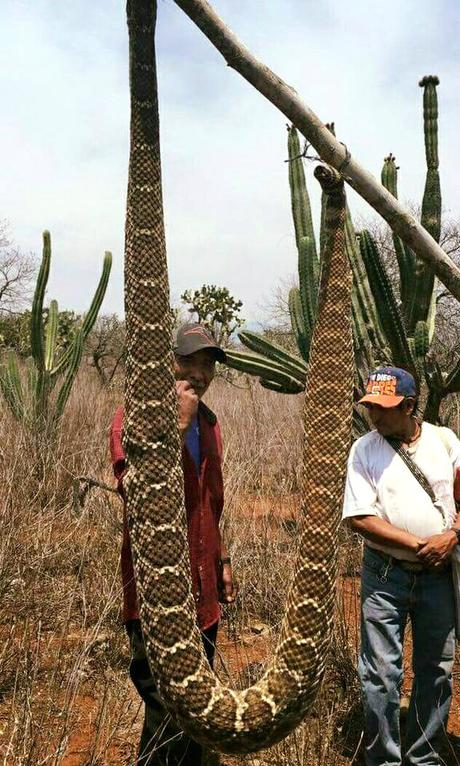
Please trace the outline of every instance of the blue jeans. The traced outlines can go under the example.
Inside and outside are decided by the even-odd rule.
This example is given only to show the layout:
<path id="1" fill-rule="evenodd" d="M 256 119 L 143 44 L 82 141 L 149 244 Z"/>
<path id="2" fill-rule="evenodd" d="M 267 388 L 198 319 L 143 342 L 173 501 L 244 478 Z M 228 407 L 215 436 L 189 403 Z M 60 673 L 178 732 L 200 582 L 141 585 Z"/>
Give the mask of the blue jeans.
<path id="1" fill-rule="evenodd" d="M 408 617 L 412 625 L 414 679 L 408 715 L 405 748 L 405 762 L 417 766 L 438 766 L 440 762 L 437 750 L 439 737 L 446 728 L 452 693 L 452 669 L 455 655 L 454 598 L 450 568 L 442 571 L 408 572 L 386 560 L 376 552 L 365 546 L 363 561 L 361 599 L 361 652 L 359 662 L 359 672 L 362 686 L 365 718 L 365 749 L 367 766 L 398 766 L 402 763 L 400 735 L 400 695 L 403 678 L 403 665 L 402 658 L 404 633 Z"/>

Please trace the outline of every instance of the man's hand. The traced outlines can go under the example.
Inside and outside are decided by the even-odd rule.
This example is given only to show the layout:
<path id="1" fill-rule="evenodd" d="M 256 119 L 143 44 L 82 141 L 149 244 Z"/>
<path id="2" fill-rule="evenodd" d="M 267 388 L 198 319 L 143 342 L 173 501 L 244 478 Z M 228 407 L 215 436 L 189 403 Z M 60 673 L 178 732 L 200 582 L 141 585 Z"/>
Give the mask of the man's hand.
<path id="1" fill-rule="evenodd" d="M 238 586 L 233 579 L 232 569 L 231 564 L 225 563 L 222 565 L 220 577 L 219 600 L 223 603 L 229 604 L 234 602 L 238 593 Z"/>
<path id="2" fill-rule="evenodd" d="M 176 383 L 176 388 L 178 399 L 178 420 L 179 428 L 182 439 L 184 439 L 187 431 L 197 413 L 199 399 L 189 382 L 184 380 L 178 380 Z"/>
<path id="3" fill-rule="evenodd" d="M 457 536 L 453 530 L 448 530 L 440 534 L 434 535 L 428 538 L 424 545 L 417 551 L 417 556 L 424 565 L 435 567 L 440 566 L 448 559 L 457 543 Z"/>

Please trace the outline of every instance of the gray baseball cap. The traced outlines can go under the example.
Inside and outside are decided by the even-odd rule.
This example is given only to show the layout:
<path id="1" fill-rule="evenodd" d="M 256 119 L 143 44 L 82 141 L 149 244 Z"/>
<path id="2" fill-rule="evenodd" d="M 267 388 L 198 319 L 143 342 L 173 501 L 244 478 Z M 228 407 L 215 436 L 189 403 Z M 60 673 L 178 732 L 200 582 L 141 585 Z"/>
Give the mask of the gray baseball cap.
<path id="1" fill-rule="evenodd" d="M 225 352 L 217 343 L 211 332 L 203 324 L 197 323 L 185 323 L 180 326 L 174 334 L 173 343 L 173 349 L 175 353 L 181 356 L 187 356 L 203 349 L 207 349 L 212 350 L 217 361 L 222 362 L 226 362 L 226 356 Z"/>

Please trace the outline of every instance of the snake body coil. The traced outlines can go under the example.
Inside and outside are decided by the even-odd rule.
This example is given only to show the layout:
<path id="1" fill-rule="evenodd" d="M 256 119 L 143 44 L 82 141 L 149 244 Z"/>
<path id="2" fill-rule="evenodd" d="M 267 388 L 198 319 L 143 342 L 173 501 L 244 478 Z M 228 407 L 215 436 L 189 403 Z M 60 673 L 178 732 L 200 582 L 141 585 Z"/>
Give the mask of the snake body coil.
<path id="1" fill-rule="evenodd" d="M 305 442 L 301 521 L 295 577 L 290 590 L 277 648 L 265 674 L 255 686 L 240 692 L 223 686 L 211 671 L 203 653 L 191 589 L 175 384 L 172 369 L 171 328 L 162 201 L 158 111 L 154 43 L 156 4 L 153 0 L 129 0 L 127 5 L 130 46 L 131 137 L 126 227 L 125 297 L 128 346 L 125 431 L 128 471 L 125 482 L 136 576 L 146 648 L 151 668 L 166 706 L 189 733 L 203 743 L 225 752 L 250 752 L 278 741 L 300 722 L 313 701 L 323 674 L 330 636 L 335 591 L 338 514 L 351 430 L 351 402 L 353 365 L 350 320 L 351 279 L 343 247 L 344 191 L 335 171 L 319 167 L 317 174 L 328 196 L 327 215 L 328 235 L 323 259 L 318 315 L 312 347 L 305 403 Z"/>

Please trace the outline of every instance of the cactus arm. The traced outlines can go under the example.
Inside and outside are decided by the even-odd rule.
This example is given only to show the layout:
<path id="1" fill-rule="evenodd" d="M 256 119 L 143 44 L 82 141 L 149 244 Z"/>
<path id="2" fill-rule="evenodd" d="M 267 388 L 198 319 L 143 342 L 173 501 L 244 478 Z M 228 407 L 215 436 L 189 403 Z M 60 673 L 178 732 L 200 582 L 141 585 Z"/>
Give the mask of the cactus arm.
<path id="1" fill-rule="evenodd" d="M 92 301 L 89 309 L 84 318 L 81 328 L 84 342 L 92 329 L 97 318 L 106 290 L 110 274 L 112 263 L 112 253 L 106 250 L 104 258 L 102 273 Z M 76 339 L 75 337 L 68 349 L 64 353 L 55 366 L 51 371 L 51 375 L 53 376 L 62 371 L 71 363 L 71 359 L 74 353 L 74 348 Z"/>
<path id="2" fill-rule="evenodd" d="M 371 345 L 382 348 L 386 343 L 386 339 L 375 303 L 366 270 L 356 238 L 355 232 L 350 213 L 347 206 L 345 221 L 345 246 L 353 277 L 354 290 L 356 294 L 356 299 L 354 302 L 357 314 L 359 313 L 365 326 Z"/>
<path id="3" fill-rule="evenodd" d="M 420 319 L 416 326 L 413 339 L 408 339 L 411 352 L 415 360 L 419 380 L 426 379 L 426 359 L 430 346 L 429 328 L 427 323 Z"/>
<path id="4" fill-rule="evenodd" d="M 442 203 L 439 172 L 438 145 L 438 105 L 436 88 L 440 80 L 435 76 L 426 76 L 418 84 L 423 88 L 425 153 L 427 169 L 421 216 L 421 224 L 431 235 L 435 241 L 439 243 L 441 224 L 441 213 Z M 418 258 L 416 266 L 416 273 L 414 297 L 411 315 L 411 328 L 413 328 L 420 319 L 426 320 L 429 313 L 431 301 L 435 283 L 434 270 Z"/>
<path id="5" fill-rule="evenodd" d="M 362 315 L 355 290 L 353 290 L 352 297 L 352 326 L 356 368 L 359 370 L 364 367 L 367 373 L 376 366 L 366 326 L 364 321 Z"/>
<path id="6" fill-rule="evenodd" d="M 298 251 L 298 262 L 299 288 L 303 315 L 307 318 L 308 325 L 312 327 L 315 321 L 318 286 L 317 266 L 318 262 L 316 251 L 316 245 L 313 233 L 312 236 L 303 237 L 299 240 L 297 245 Z"/>
<path id="7" fill-rule="evenodd" d="M 45 353 L 44 364 L 45 368 L 48 372 L 52 369 L 54 360 L 58 329 L 58 305 L 56 300 L 52 300 L 50 303 L 49 310 L 48 319 L 45 332 Z"/>
<path id="8" fill-rule="evenodd" d="M 299 287 L 303 314 L 308 321 L 309 327 L 313 325 L 316 312 L 316 302 L 319 280 L 319 264 L 316 246 L 310 201 L 306 184 L 297 130 L 292 126 L 288 131 L 289 179 L 291 198 L 291 205 L 298 256 Z"/>
<path id="9" fill-rule="evenodd" d="M 412 308 L 413 294 L 413 282 L 416 264 L 416 259 L 410 248 L 403 243 L 399 236 L 392 232 L 393 242 L 398 263 L 400 280 L 400 293 L 402 308 L 406 325 L 408 324 L 409 319 Z M 398 198 L 397 181 L 397 168 L 395 157 L 390 153 L 384 160 L 381 176 L 382 185 L 397 199 Z"/>
<path id="10" fill-rule="evenodd" d="M 76 333 L 72 347 L 72 353 L 65 378 L 56 399 L 54 414 L 53 419 L 55 426 L 62 416 L 64 408 L 68 398 L 76 376 L 82 357 L 84 341 L 84 334 L 82 328 Z"/>
<path id="11" fill-rule="evenodd" d="M 428 352 L 430 344 L 429 337 L 429 332 L 427 323 L 421 320 L 417 324 L 415 329 L 414 338 L 414 343 L 415 353 L 416 357 L 420 358 L 424 358 Z"/>
<path id="12" fill-rule="evenodd" d="M 302 393 L 305 387 L 298 383 L 291 386 L 287 385 L 283 385 L 279 383 L 267 379 L 261 378 L 259 382 L 264 388 L 283 394 L 295 394 Z"/>
<path id="13" fill-rule="evenodd" d="M 436 76 L 426 76 L 418 83 L 424 90 L 424 126 L 425 150 L 427 169 L 426 183 L 422 205 L 421 222 L 424 227 L 431 235 L 439 244 L 441 229 L 441 215 L 442 203 L 439 172 L 438 143 L 438 105 L 436 88 L 440 79 Z"/>
<path id="14" fill-rule="evenodd" d="M 34 360 L 39 370 L 43 370 L 45 361 L 44 356 L 43 324 L 43 303 L 49 274 L 51 255 L 51 241 L 49 231 L 43 231 L 43 254 L 33 298 L 30 323 L 30 334 L 32 354 Z"/>
<path id="15" fill-rule="evenodd" d="M 301 384 L 304 389 L 306 377 L 296 376 L 291 375 L 281 366 L 260 356 L 243 352 L 235 351 L 227 351 L 227 366 L 242 372 L 278 383 L 282 386 L 291 387 Z"/>
<path id="16" fill-rule="evenodd" d="M 311 338 L 311 326 L 306 327 L 304 321 L 304 316 L 302 312 L 302 306 L 299 288 L 294 287 L 289 291 L 288 300 L 288 304 L 292 328 L 300 354 L 306 363 L 308 363 Z"/>
<path id="17" fill-rule="evenodd" d="M 307 366 L 305 362 L 297 357 L 293 356 L 280 346 L 261 337 L 249 331 L 243 331 L 237 334 L 242 343 L 251 350 L 283 366 L 284 364 L 288 368 L 291 374 L 298 373 L 302 379 L 306 376 L 307 370 Z"/>
<path id="18" fill-rule="evenodd" d="M 416 374 L 414 359 L 410 351 L 405 332 L 402 319 L 392 287 L 380 257 L 376 244 L 368 231 L 364 230 L 360 234 L 359 241 L 361 253 L 366 270 L 376 306 L 379 307 L 381 322 L 391 349 L 393 363 L 410 370 Z"/>

